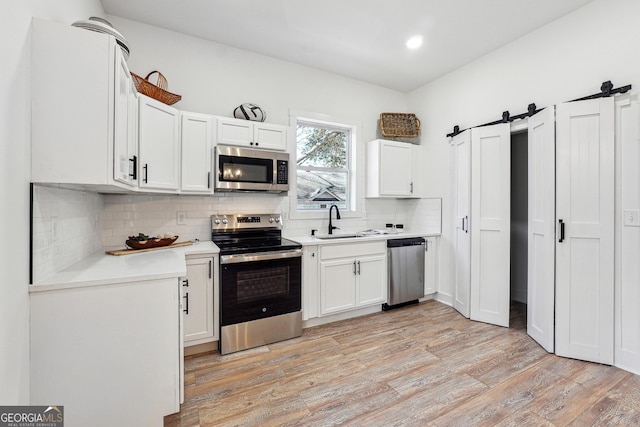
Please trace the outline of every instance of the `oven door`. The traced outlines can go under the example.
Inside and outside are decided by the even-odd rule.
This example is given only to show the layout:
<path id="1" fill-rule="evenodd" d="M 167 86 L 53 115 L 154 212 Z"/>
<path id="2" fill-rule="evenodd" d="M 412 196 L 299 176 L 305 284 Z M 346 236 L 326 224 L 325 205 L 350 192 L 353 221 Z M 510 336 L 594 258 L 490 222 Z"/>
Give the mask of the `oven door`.
<path id="1" fill-rule="evenodd" d="M 221 327 L 294 312 L 301 310 L 301 250 L 294 251 L 268 252 L 258 254 L 228 255 L 221 257 L 221 305 L 220 309 Z"/>

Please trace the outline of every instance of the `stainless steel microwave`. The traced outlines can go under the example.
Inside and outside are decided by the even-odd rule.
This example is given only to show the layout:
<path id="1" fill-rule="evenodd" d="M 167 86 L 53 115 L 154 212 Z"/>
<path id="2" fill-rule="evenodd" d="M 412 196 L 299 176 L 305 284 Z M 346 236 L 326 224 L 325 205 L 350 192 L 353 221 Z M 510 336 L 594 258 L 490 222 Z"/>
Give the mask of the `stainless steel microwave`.
<path id="1" fill-rule="evenodd" d="M 238 191 L 255 191 L 277 193 L 289 191 L 288 177 L 289 173 L 289 153 L 257 149 L 228 146 L 217 146 L 215 150 L 215 166 L 217 170 L 215 177 L 215 191 L 227 192 Z"/>

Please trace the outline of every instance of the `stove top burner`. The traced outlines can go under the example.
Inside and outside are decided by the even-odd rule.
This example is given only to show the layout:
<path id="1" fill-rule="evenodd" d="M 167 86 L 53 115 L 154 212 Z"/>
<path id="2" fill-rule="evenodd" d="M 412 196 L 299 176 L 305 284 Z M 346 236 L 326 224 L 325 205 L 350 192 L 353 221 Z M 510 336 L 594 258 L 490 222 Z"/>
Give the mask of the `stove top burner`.
<path id="1" fill-rule="evenodd" d="M 212 240 L 220 249 L 220 254 L 225 255 L 290 250 L 300 249 L 303 245 L 281 237 L 282 222 L 279 214 L 257 214 L 255 215 L 222 215 L 212 216 Z"/>
<path id="2" fill-rule="evenodd" d="M 227 240 L 214 240 L 214 242 L 220 249 L 220 253 L 224 255 L 245 253 L 266 252 L 270 251 L 291 250 L 299 249 L 303 246 L 296 242 L 280 237 L 268 237 L 264 238 L 235 238 Z"/>

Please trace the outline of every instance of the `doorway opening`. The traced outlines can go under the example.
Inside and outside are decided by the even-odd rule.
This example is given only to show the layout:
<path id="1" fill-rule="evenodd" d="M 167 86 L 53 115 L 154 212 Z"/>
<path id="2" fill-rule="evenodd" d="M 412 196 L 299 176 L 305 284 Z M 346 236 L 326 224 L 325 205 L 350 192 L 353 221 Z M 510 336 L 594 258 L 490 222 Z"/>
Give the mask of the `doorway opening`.
<path id="1" fill-rule="evenodd" d="M 511 301 L 510 306 L 510 328 L 527 330 L 527 302 L 528 288 L 527 284 L 528 252 L 528 133 L 526 129 L 511 134 L 511 207 L 510 284 Z"/>

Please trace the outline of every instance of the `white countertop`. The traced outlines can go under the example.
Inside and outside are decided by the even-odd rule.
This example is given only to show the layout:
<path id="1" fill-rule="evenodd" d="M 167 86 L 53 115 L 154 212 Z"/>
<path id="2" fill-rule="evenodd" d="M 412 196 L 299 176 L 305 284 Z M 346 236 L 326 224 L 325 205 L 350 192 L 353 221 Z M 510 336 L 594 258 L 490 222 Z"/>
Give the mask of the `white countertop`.
<path id="1" fill-rule="evenodd" d="M 440 236 L 440 233 L 413 231 L 412 232 L 404 231 L 398 233 L 370 235 L 354 237 L 323 239 L 309 235 L 307 236 L 300 236 L 286 237 L 289 239 L 298 242 L 304 246 L 319 245 L 327 245 L 345 243 L 353 243 L 369 241 L 396 239 L 418 237 L 425 237 Z M 348 234 L 357 234 L 353 233 L 340 232 L 334 234 L 337 236 Z"/>
<path id="2" fill-rule="evenodd" d="M 91 286 L 142 281 L 186 276 L 186 264 L 185 257 L 189 255 L 210 254 L 219 254 L 219 248 L 210 241 L 200 241 L 191 245 L 146 252 L 117 256 L 106 254 L 104 250 L 121 249 L 123 248 L 105 248 L 74 264 L 63 270 L 48 277 L 29 287 L 29 291 L 33 292 Z"/>

